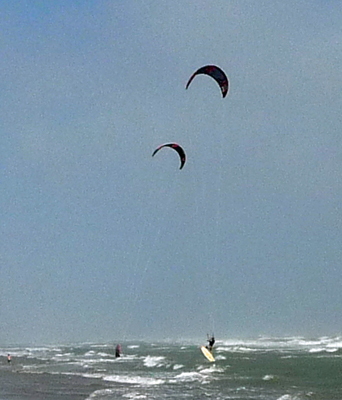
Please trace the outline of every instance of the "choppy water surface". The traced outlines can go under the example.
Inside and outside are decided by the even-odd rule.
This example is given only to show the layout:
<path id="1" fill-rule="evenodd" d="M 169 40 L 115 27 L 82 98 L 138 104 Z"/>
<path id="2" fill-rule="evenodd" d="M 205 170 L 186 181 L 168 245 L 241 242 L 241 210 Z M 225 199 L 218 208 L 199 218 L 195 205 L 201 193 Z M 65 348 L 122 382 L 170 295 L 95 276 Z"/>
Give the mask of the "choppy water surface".
<path id="1" fill-rule="evenodd" d="M 103 344 L 90 343 L 66 346 L 50 346 L 0 349 L 0 353 L 4 360 L 9 351 L 12 355 L 13 360 L 10 367 L 17 372 L 30 375 L 45 373 L 94 378 L 103 383 L 103 388 L 92 393 L 88 399 L 108 400 L 117 399 L 264 399 L 293 400 L 310 399 L 329 400 L 342 400 L 342 338 L 330 338 L 326 337 L 313 340 L 301 338 L 260 338 L 256 340 L 238 340 L 218 341 L 215 346 L 216 363 L 209 363 L 203 356 L 198 346 L 187 342 L 167 342 L 159 343 L 131 342 L 121 343 L 124 355 L 116 360 L 114 356 L 115 343 Z"/>

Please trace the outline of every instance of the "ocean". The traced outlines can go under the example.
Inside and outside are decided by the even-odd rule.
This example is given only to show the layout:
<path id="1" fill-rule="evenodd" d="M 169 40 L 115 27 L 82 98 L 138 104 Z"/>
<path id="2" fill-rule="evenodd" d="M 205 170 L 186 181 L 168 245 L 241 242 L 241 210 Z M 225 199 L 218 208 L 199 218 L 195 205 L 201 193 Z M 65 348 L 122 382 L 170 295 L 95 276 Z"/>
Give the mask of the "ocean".
<path id="1" fill-rule="evenodd" d="M 206 343 L 193 343 L 186 341 L 141 342 L 137 341 L 121 342 L 123 354 L 121 358 L 114 357 L 116 343 L 85 343 L 81 344 L 27 347 L 23 346 L 0 348 L 0 400 L 68 400 L 159 399 L 183 399 L 290 400 L 342 400 L 342 337 L 327 337 L 312 339 L 296 337 L 286 338 L 271 338 L 261 337 L 254 340 L 217 340 L 214 349 L 215 362 L 211 363 L 205 359 L 200 350 L 200 345 Z M 8 352 L 12 357 L 11 363 L 6 362 Z"/>

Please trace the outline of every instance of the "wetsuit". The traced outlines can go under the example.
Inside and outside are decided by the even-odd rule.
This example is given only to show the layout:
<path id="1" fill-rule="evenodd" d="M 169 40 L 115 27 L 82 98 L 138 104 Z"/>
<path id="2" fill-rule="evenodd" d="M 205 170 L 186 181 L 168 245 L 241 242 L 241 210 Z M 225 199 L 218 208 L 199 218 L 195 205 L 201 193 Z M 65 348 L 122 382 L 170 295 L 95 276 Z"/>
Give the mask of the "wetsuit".
<path id="1" fill-rule="evenodd" d="M 119 345 L 117 345 L 115 351 L 115 357 L 117 358 L 121 356 L 121 346 Z"/>
<path id="2" fill-rule="evenodd" d="M 209 351 L 212 351 L 215 341 L 214 337 L 211 337 L 211 338 L 206 341 L 208 341 L 208 345 L 207 347 Z"/>

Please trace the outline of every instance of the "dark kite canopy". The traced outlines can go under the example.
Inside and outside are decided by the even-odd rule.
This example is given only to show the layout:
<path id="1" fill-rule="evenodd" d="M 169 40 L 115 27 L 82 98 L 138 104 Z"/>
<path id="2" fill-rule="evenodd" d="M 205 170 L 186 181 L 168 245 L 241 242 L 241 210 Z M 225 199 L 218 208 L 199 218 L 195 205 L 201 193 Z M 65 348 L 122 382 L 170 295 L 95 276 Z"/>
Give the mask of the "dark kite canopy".
<path id="1" fill-rule="evenodd" d="M 169 143 L 161 145 L 153 152 L 152 157 L 161 149 L 165 147 L 169 147 L 175 150 L 179 155 L 181 163 L 180 168 L 181 169 L 182 169 L 186 161 L 186 155 L 182 147 L 176 143 Z"/>
<path id="2" fill-rule="evenodd" d="M 229 88 L 229 82 L 227 77 L 223 70 L 218 67 L 214 65 L 208 65 L 202 67 L 195 72 L 190 78 L 186 86 L 187 90 L 189 86 L 192 81 L 197 75 L 202 74 L 208 75 L 215 79 L 218 84 L 220 87 L 222 93 L 223 99 L 227 95 Z"/>

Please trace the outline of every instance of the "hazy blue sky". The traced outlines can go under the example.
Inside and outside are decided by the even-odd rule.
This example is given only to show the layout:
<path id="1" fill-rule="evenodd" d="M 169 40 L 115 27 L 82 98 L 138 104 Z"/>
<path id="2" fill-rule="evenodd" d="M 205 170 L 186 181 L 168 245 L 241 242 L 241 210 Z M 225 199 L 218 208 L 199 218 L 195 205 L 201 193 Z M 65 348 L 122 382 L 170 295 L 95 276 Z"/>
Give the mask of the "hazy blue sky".
<path id="1" fill-rule="evenodd" d="M 0 69 L 1 73 L 0 142 L 1 227 L 0 264 L 0 343 L 120 340 L 127 338 L 202 338 L 213 329 L 218 338 L 265 335 L 341 335 L 342 273 L 342 145 L 341 141 L 342 103 L 342 3 L 338 0 L 221 0 L 33 1 L 0 2 Z M 230 93 L 224 100 L 216 83 L 208 77 L 199 75 L 185 91 L 186 81 L 197 68 L 207 64 L 218 64 L 230 78 Z M 151 154 L 161 142 L 180 142 L 187 154 L 188 161 L 181 172 L 176 152 L 165 148 L 152 159 Z"/>

